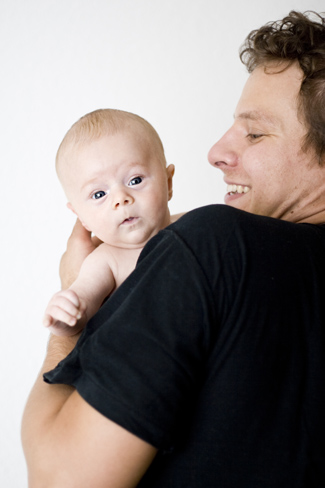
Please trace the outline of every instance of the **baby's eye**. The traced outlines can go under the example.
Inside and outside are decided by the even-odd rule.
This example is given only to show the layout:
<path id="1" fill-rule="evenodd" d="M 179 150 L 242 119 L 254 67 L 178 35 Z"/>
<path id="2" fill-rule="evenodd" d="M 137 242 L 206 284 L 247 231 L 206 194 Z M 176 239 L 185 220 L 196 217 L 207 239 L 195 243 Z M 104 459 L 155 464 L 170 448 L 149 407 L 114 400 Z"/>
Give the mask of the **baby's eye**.
<path id="1" fill-rule="evenodd" d="M 105 196 L 106 194 L 106 192 L 102 191 L 98 191 L 94 193 L 91 197 L 93 199 L 99 199 Z"/>
<path id="2" fill-rule="evenodd" d="M 140 184 L 142 181 L 142 177 L 138 176 L 130 180 L 129 185 L 130 186 L 132 186 Z"/>

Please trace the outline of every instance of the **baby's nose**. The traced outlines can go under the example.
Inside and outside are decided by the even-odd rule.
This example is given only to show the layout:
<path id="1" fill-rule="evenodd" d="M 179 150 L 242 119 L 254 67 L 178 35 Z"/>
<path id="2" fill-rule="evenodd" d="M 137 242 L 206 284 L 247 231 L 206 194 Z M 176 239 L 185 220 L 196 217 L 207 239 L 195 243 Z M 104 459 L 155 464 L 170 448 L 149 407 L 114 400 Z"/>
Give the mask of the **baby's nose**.
<path id="1" fill-rule="evenodd" d="M 132 204 L 134 201 L 133 197 L 125 192 L 119 192 L 114 195 L 114 196 L 112 204 L 114 210 L 121 206 L 128 205 Z"/>

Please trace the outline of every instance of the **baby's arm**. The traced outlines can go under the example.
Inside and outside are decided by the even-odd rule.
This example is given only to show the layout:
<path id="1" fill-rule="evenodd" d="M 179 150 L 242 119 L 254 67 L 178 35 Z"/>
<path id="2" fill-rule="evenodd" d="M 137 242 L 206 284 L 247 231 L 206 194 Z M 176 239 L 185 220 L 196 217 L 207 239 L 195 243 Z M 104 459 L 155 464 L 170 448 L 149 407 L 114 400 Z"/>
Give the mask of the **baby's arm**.
<path id="1" fill-rule="evenodd" d="M 66 290 L 61 291 L 55 294 L 50 301 L 46 309 L 43 321 L 44 326 L 49 327 L 52 333 L 56 335 L 74 335 L 84 328 L 87 322 L 96 312 L 100 308 L 105 298 L 115 289 L 115 279 L 110 264 L 110 255 L 107 244 L 102 244 L 86 257 L 82 265 L 78 276 L 72 285 Z"/>

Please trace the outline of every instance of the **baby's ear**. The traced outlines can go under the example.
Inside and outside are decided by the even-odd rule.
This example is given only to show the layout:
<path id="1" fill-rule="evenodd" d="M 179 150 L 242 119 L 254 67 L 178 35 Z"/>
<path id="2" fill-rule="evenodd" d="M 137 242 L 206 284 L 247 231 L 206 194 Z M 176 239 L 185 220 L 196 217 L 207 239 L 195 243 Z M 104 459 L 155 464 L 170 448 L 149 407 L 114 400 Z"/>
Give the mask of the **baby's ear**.
<path id="1" fill-rule="evenodd" d="M 74 209 L 71 203 L 69 202 L 67 202 L 67 208 L 69 208 L 76 216 L 77 214 Z"/>
<path id="2" fill-rule="evenodd" d="M 77 216 L 84 227 L 87 231 L 91 231 L 90 230 L 83 221 L 82 221 L 70 202 L 67 202 L 67 207 Z"/>

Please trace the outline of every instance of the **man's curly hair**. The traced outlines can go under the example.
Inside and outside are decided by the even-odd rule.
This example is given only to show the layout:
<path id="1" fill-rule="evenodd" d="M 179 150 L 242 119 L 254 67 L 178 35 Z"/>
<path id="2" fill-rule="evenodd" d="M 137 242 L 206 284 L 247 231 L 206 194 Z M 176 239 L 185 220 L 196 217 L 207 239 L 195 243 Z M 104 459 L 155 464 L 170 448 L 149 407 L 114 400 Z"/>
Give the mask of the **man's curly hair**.
<path id="1" fill-rule="evenodd" d="M 303 116 L 307 131 L 306 137 L 302 149 L 306 151 L 310 147 L 314 148 L 320 163 L 325 163 L 325 17 L 315 12 L 309 11 L 303 13 L 292 11 L 281 21 L 271 22 L 252 32 L 248 35 L 240 50 L 240 58 L 250 74 L 258 66 L 266 66 L 272 62 L 287 62 L 287 68 L 294 62 L 298 62 L 304 76 L 299 93 L 300 97 L 298 105 L 299 114 Z"/>

